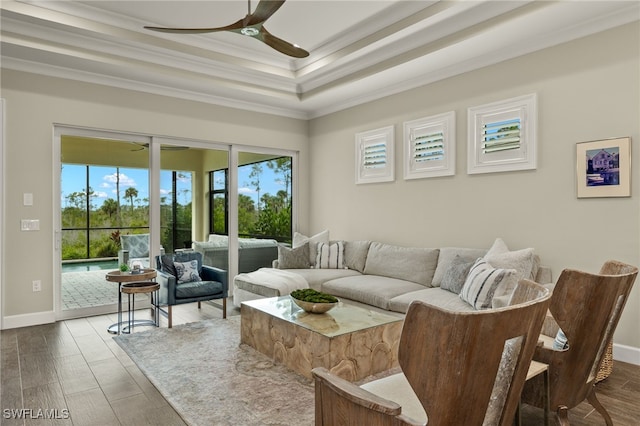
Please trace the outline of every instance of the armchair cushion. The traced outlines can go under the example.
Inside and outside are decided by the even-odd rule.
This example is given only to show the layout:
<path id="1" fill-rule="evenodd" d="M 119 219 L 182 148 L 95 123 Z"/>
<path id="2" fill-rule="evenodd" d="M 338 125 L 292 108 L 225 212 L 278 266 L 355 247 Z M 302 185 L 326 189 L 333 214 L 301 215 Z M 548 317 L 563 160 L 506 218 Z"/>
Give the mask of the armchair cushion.
<path id="1" fill-rule="evenodd" d="M 160 258 L 160 263 L 159 268 L 160 270 L 169 274 L 175 277 L 177 277 L 177 271 L 176 271 L 172 255 L 162 255 Z"/>
<path id="2" fill-rule="evenodd" d="M 129 251 L 129 258 L 144 258 L 149 256 L 149 234 L 135 234 L 133 235 L 121 235 L 121 240 L 122 248 Z"/>
<path id="3" fill-rule="evenodd" d="M 216 281 L 194 281 L 182 283 L 176 286 L 176 298 L 178 299 L 197 298 L 207 296 L 221 295 L 223 292 L 223 284 Z"/>

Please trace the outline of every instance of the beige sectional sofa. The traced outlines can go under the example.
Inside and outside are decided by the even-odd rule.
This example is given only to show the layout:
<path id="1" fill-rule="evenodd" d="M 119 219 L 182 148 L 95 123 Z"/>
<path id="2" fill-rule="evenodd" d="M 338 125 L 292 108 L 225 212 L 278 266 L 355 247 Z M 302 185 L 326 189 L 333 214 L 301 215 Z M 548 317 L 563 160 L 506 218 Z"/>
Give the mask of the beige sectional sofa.
<path id="1" fill-rule="evenodd" d="M 254 273 L 240 274 L 234 278 L 234 304 L 239 307 L 242 302 L 259 298 L 287 295 L 294 288 L 308 287 L 331 294 L 347 302 L 367 305 L 379 309 L 404 314 L 413 300 L 420 300 L 452 310 L 468 310 L 505 306 L 518 280 L 522 278 L 529 278 L 541 284 L 550 284 L 552 279 L 550 268 L 540 266 L 539 258 L 531 248 L 514 251 L 509 250 L 503 240 L 498 238 L 489 249 L 452 247 L 428 248 L 402 247 L 379 242 L 357 241 L 329 241 L 327 231 L 325 235 L 319 234 L 313 237 L 294 236 L 293 249 L 279 246 L 279 255 L 273 269 L 264 268 Z M 324 254 L 331 257 L 332 263 L 328 269 L 318 266 Z M 277 266 L 295 266 L 282 269 Z"/>

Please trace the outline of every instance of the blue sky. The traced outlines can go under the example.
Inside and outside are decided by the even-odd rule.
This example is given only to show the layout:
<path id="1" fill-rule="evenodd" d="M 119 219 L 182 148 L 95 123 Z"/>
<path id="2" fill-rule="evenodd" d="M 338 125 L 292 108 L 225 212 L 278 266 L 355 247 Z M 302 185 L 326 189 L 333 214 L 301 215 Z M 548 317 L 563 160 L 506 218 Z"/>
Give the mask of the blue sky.
<path id="1" fill-rule="evenodd" d="M 94 191 L 93 205 L 99 208 L 107 198 L 117 199 L 116 193 L 117 169 L 113 167 L 91 166 L 89 185 Z M 79 192 L 84 189 L 86 182 L 86 166 L 81 165 L 63 164 L 61 179 L 62 194 L 61 199 L 62 208 L 68 206 L 67 196 L 74 192 Z M 121 203 L 129 203 L 124 198 L 126 189 L 132 187 L 138 191 L 138 200 L 148 199 L 148 169 L 120 168 L 120 189 Z M 263 176 L 261 180 L 261 195 L 268 193 L 275 194 L 280 190 L 286 189 L 269 167 L 263 167 Z M 257 193 L 250 185 L 251 180 L 248 175 L 251 171 L 250 167 L 241 167 L 239 177 L 239 193 L 250 196 L 257 202 Z M 162 197 L 171 193 L 171 172 L 162 171 L 161 176 L 160 191 Z M 178 193 L 181 194 L 185 191 L 191 191 L 190 179 L 178 181 Z M 186 201 L 182 195 L 178 195 L 178 201 L 182 203 Z"/>

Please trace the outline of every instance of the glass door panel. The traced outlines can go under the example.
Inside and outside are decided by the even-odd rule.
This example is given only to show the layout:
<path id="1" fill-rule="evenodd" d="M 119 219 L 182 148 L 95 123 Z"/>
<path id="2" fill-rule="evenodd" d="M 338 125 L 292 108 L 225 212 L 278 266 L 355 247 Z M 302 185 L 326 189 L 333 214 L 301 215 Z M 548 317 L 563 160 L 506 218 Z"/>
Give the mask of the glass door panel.
<path id="1" fill-rule="evenodd" d="M 79 136 L 61 136 L 61 155 L 60 198 L 61 236 L 60 240 L 61 258 L 61 306 L 63 318 L 68 318 L 112 312 L 117 308 L 117 287 L 104 280 L 105 271 L 117 269 L 122 235 L 149 233 L 148 210 L 149 189 L 148 154 L 145 145 L 132 142 Z"/>
<path id="2" fill-rule="evenodd" d="M 292 157 L 284 155 L 243 152 L 239 152 L 237 177 L 238 187 L 238 244 L 239 248 L 238 259 L 238 273 L 249 272 L 264 267 L 270 267 L 277 256 L 277 243 L 291 244 L 292 238 L 292 209 L 293 205 L 292 188 Z"/>
<path id="3" fill-rule="evenodd" d="M 203 254 L 203 264 L 228 270 L 228 239 L 225 228 L 214 227 L 213 223 L 221 217 L 215 210 L 213 199 L 217 199 L 216 203 L 221 203 L 223 212 L 226 205 L 225 191 L 214 197 L 212 178 L 216 171 L 228 169 L 228 151 L 182 145 L 171 145 L 164 143 L 161 147 L 160 193 L 161 207 L 160 225 L 161 229 L 161 242 L 165 252 L 169 253 L 178 250 L 193 249 Z M 221 221 L 224 225 L 224 216 Z"/>

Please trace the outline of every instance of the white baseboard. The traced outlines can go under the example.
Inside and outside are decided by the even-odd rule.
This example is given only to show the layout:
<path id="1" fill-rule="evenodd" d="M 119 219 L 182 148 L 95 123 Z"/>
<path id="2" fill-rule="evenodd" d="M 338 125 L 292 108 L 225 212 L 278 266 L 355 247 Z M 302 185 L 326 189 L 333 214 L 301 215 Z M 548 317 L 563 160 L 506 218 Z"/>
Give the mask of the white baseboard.
<path id="1" fill-rule="evenodd" d="M 24 327 L 50 323 L 54 323 L 56 319 L 54 311 L 47 311 L 45 312 L 41 312 L 30 314 L 26 314 L 4 317 L 2 319 L 2 325 L 1 329 L 5 330 L 8 329 Z"/>
<path id="2" fill-rule="evenodd" d="M 619 361 L 628 363 L 640 366 L 640 348 L 623 345 L 614 343 L 613 348 L 613 359 Z"/>

